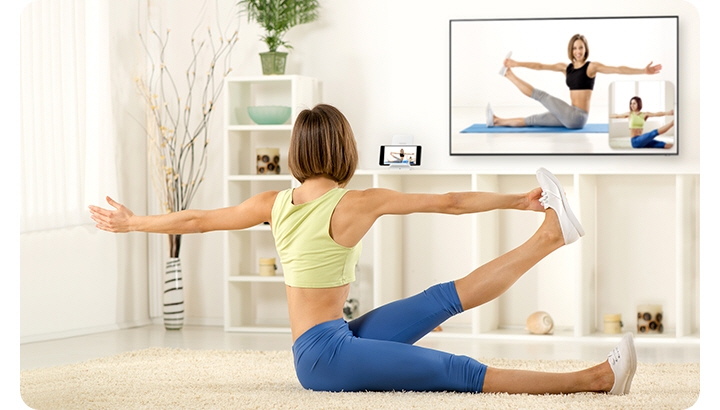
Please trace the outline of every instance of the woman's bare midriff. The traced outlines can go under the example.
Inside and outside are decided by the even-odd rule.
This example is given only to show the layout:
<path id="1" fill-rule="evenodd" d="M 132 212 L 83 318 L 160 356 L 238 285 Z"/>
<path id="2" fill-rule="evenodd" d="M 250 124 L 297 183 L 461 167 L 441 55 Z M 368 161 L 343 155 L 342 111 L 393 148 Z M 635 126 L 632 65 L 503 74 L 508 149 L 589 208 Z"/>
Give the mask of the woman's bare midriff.
<path id="1" fill-rule="evenodd" d="M 631 137 L 635 137 L 640 135 L 643 134 L 643 128 L 630 128 L 630 131 Z"/>
<path id="2" fill-rule="evenodd" d="M 571 102 L 573 106 L 581 109 L 584 111 L 589 113 L 590 103 L 592 95 L 592 90 L 570 90 Z"/>
<path id="3" fill-rule="evenodd" d="M 343 308 L 349 294 L 349 284 L 338 287 L 328 288 L 303 288 L 286 286 L 286 291 L 288 302 L 288 306 L 293 343 L 301 335 L 314 326 L 327 321 L 339 319 L 343 317 Z"/>

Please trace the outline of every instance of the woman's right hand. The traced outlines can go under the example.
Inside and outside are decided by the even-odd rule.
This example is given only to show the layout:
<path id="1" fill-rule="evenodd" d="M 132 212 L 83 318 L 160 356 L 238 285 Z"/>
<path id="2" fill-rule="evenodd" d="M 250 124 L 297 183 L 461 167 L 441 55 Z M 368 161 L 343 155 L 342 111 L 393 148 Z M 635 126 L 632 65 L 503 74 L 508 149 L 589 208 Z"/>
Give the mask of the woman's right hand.
<path id="1" fill-rule="evenodd" d="M 525 202 L 526 204 L 524 209 L 528 210 L 541 212 L 545 211 L 545 208 L 540 201 L 542 194 L 542 188 L 538 187 L 525 194 Z"/>
<path id="2" fill-rule="evenodd" d="M 516 61 L 510 58 L 505 58 L 503 62 L 503 66 L 511 68 L 516 67 L 518 66 Z"/>
<path id="3" fill-rule="evenodd" d="M 91 205 L 89 206 L 91 217 L 96 223 L 97 228 L 105 231 L 117 233 L 131 232 L 130 221 L 134 215 L 132 211 L 108 196 L 106 200 L 115 210 L 108 210 L 97 206 Z"/>

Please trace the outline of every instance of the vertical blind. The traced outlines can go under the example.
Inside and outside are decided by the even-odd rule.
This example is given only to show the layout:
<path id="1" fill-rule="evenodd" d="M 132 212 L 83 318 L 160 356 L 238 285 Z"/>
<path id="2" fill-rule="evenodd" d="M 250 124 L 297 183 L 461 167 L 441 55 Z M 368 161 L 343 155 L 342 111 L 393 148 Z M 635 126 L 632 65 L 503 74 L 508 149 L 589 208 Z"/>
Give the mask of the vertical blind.
<path id="1" fill-rule="evenodd" d="M 21 232 L 54 229 L 92 223 L 87 212 L 87 204 L 97 202 L 100 192 L 108 192 L 110 182 L 114 181 L 114 138 L 109 78 L 109 61 L 107 4 L 105 0 L 35 0 L 26 6 L 21 16 L 21 223 Z"/>

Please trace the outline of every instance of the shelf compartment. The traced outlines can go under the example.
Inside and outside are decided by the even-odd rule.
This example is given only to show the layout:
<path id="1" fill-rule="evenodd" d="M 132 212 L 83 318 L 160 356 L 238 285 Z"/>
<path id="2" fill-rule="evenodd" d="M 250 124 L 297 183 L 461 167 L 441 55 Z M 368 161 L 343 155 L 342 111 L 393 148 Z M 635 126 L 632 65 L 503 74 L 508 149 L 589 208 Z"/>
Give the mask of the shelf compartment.
<path id="1" fill-rule="evenodd" d="M 225 175 L 242 175 L 264 177 L 281 177 L 290 178 L 288 163 L 289 136 L 290 132 L 281 130 L 271 129 L 264 131 L 238 131 L 228 130 L 225 151 L 226 162 Z M 280 174 L 257 174 L 257 150 L 261 148 L 276 148 L 279 150 L 280 162 Z"/>
<path id="2" fill-rule="evenodd" d="M 244 77 L 229 77 L 225 79 L 226 117 L 226 126 L 230 129 L 237 127 L 241 129 L 271 129 L 276 126 L 259 126 L 252 121 L 247 112 L 247 106 L 291 106 L 291 115 L 289 125 L 277 127 L 276 129 L 289 130 L 297 115 L 302 109 L 311 108 L 318 102 L 319 88 L 319 83 L 315 78 L 293 75 L 283 75 L 281 76 Z"/>
<path id="3" fill-rule="evenodd" d="M 228 301 L 226 305 L 225 329 L 238 328 L 260 327 L 274 329 L 286 329 L 290 326 L 287 308 L 287 302 L 284 286 L 280 286 L 278 281 L 236 281 L 230 280 L 226 282 Z"/>

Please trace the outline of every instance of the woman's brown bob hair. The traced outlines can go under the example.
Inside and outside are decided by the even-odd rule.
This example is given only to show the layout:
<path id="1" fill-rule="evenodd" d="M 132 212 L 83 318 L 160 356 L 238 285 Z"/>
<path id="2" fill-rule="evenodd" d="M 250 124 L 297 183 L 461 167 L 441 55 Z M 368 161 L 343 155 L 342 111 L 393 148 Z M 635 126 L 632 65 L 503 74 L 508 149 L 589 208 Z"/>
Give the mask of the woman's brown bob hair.
<path id="1" fill-rule="evenodd" d="M 306 109 L 299 113 L 295 121 L 289 148 L 288 165 L 293 176 L 302 184 L 306 179 L 316 176 L 324 175 L 334 180 L 341 186 L 346 185 L 353 176 L 357 166 L 358 160 L 357 146 L 351 126 L 344 115 L 335 107 L 325 104 L 320 104 L 311 109 Z"/>
<path id="2" fill-rule="evenodd" d="M 637 105 L 637 112 L 640 112 L 642 109 L 642 100 L 639 96 L 635 96 L 631 98 L 629 104 L 630 109 L 631 113 L 632 111 L 631 105 L 633 100 L 635 100 Z"/>
<path id="3" fill-rule="evenodd" d="M 573 46 L 576 40 L 580 40 L 583 42 L 585 49 L 584 62 L 589 58 L 589 47 L 587 39 L 583 35 L 579 34 L 574 34 L 571 38 L 568 44 L 568 56 L 571 61 L 575 60 L 574 59 L 573 54 Z"/>

